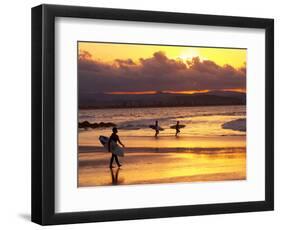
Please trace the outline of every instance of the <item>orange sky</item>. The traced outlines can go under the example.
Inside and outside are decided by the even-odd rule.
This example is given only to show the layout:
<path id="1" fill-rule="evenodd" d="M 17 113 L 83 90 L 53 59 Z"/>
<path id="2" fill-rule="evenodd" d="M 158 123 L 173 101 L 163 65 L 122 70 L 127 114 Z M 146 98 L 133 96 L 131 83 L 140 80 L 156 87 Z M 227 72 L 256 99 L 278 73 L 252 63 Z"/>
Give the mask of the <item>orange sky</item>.
<path id="1" fill-rule="evenodd" d="M 111 43 L 82 42 L 78 42 L 79 55 L 83 55 L 83 59 L 88 59 L 93 60 L 99 63 L 105 63 L 114 67 L 118 61 L 129 61 L 138 65 L 140 63 L 140 59 L 147 60 L 153 57 L 156 52 L 162 52 L 168 59 L 181 61 L 178 63 L 184 63 L 188 66 L 190 62 L 193 58 L 198 57 L 200 61 L 211 61 L 225 69 L 228 65 L 239 71 L 243 68 L 245 69 L 247 60 L 247 49 L 222 48 L 202 47 L 170 46 L 156 45 L 125 44 Z M 153 94 L 158 92 L 158 90 L 144 89 L 146 90 L 141 89 L 132 91 L 128 90 L 125 91 L 120 89 L 119 91 L 106 91 L 106 93 L 113 94 Z M 169 93 L 191 94 L 193 93 L 208 92 L 208 88 L 203 88 L 196 90 L 197 89 L 191 90 L 192 89 L 182 90 L 179 89 L 175 90 L 161 90 L 162 92 Z M 245 92 L 247 87 L 237 88 L 229 88 L 229 86 L 225 89 L 228 91 Z M 219 80 L 227 79 L 227 75 Z M 201 75 L 201 70 L 197 70 Z"/>
<path id="2" fill-rule="evenodd" d="M 246 49 L 213 48 L 199 47 L 168 46 L 148 45 L 121 44 L 107 43 L 81 42 L 79 42 L 79 51 L 86 51 L 91 54 L 93 59 L 105 62 L 112 62 L 116 59 L 121 59 L 125 60 L 129 58 L 136 62 L 141 58 L 147 58 L 152 57 L 155 52 L 159 51 L 163 51 L 169 58 L 186 60 L 190 60 L 194 57 L 198 57 L 202 60 L 211 60 L 219 65 L 223 65 L 228 64 L 236 68 L 242 67 L 246 62 Z"/>

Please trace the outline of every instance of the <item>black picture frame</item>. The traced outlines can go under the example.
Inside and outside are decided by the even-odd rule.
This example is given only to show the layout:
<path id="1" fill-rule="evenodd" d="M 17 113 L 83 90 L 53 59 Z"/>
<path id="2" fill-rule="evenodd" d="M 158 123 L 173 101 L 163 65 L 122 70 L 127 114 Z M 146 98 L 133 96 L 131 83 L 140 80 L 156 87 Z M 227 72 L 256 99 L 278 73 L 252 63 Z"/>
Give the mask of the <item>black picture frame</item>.
<path id="1" fill-rule="evenodd" d="M 156 218 L 216 214 L 274 210 L 274 204 L 274 19 L 239 17 L 164 12 L 101 8 L 54 5 L 41 5 L 32 8 L 32 205 L 31 210 L 33 222 L 43 225 L 64 224 L 91 222 L 124 220 L 150 218 Z M 55 49 L 54 43 L 55 31 L 55 17 L 62 17 L 119 20 L 145 22 L 203 25 L 265 29 L 265 70 L 266 110 L 265 115 L 266 119 L 265 175 L 265 200 L 244 202 L 164 207 L 128 209 L 63 213 L 55 213 L 55 114 Z"/>

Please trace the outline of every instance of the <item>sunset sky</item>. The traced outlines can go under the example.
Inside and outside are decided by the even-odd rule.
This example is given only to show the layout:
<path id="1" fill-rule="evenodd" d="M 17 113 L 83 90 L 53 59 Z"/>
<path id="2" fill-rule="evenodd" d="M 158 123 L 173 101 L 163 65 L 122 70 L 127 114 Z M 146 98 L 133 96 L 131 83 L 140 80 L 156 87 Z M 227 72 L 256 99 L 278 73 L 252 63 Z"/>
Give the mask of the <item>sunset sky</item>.
<path id="1" fill-rule="evenodd" d="M 212 90 L 246 91 L 246 49 L 241 49 L 194 47 L 169 46 L 147 45 L 121 44 L 108 43 L 78 42 L 78 68 L 79 86 L 83 93 L 110 93 L 114 94 L 127 93 L 141 94 L 144 93 L 151 94 L 160 91 L 162 92 L 181 93 L 205 92 Z"/>

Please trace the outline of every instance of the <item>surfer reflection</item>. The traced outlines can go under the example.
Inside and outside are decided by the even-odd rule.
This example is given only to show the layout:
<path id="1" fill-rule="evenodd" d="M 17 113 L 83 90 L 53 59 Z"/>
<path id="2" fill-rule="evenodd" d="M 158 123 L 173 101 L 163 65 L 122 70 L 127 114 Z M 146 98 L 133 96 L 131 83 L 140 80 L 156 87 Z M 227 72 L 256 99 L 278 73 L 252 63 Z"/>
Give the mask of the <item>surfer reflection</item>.
<path id="1" fill-rule="evenodd" d="M 112 185 L 117 185 L 118 183 L 118 176 L 120 168 L 117 169 L 115 173 L 114 170 L 111 168 L 110 167 L 112 181 Z"/>
<path id="2" fill-rule="evenodd" d="M 108 146 L 108 151 L 111 152 L 111 142 L 113 141 L 117 144 L 118 142 L 121 146 L 125 147 L 121 141 L 120 140 L 118 134 L 117 136 L 118 130 L 115 126 L 112 130 L 112 133 L 109 139 Z M 109 167 L 111 168 L 115 167 L 113 165 L 114 158 L 117 164 L 119 168 L 120 166 L 121 168 L 121 165 L 118 160 L 118 158 L 116 154 L 112 153 L 111 160 L 110 158 L 110 163 Z"/>
<path id="3" fill-rule="evenodd" d="M 178 136 L 178 133 L 180 133 L 180 128 L 179 121 L 177 121 L 175 129 L 176 129 L 176 133 L 175 136 Z"/>

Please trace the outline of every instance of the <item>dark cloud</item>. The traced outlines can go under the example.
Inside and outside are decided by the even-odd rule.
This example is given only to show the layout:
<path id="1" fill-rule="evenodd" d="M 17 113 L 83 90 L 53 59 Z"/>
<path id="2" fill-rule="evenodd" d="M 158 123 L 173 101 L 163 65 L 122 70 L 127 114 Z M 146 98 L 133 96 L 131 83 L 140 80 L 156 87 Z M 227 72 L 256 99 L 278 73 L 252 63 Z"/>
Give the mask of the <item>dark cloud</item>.
<path id="1" fill-rule="evenodd" d="M 121 66 L 119 67 L 126 66 L 136 65 L 136 63 L 134 63 L 132 59 L 123 60 L 119 59 L 115 59 L 115 62 L 119 64 L 117 65 Z"/>
<path id="2" fill-rule="evenodd" d="M 89 60 L 93 57 L 92 56 L 89 52 L 82 50 L 80 50 L 79 53 L 79 60 Z"/>
<path id="3" fill-rule="evenodd" d="M 218 66 L 215 62 L 208 60 L 201 60 L 196 56 L 190 61 L 183 62 L 182 60 L 169 59 L 162 51 L 154 53 L 153 57 L 139 59 L 139 64 L 130 59 L 124 60 L 116 59 L 114 63 L 110 64 L 99 61 L 93 60 L 88 52 L 84 51 L 80 51 L 78 66 L 79 92 L 83 94 L 99 92 L 134 91 L 161 91 L 165 90 L 170 91 L 203 90 L 207 89 L 212 90 L 242 88 L 246 88 L 246 70 L 245 66 L 237 69 L 230 65 Z"/>

